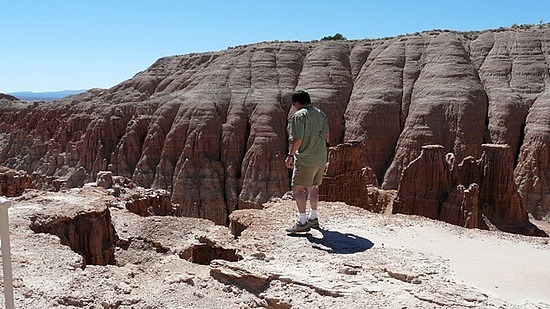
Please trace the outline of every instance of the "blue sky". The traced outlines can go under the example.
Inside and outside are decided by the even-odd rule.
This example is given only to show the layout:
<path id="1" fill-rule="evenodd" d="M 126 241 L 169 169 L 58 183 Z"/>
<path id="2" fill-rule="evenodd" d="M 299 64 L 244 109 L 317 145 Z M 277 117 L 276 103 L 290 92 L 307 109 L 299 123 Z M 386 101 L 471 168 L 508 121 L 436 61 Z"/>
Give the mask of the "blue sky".
<path id="1" fill-rule="evenodd" d="M 124 0 L 105 1 L 63 0 L 34 1 L 22 0 L 0 0 L 0 92 L 33 91 L 37 92 L 73 89 L 109 88 L 145 69 L 160 57 L 197 52 L 216 51 L 239 45 L 278 40 L 310 41 L 339 33 L 350 39 L 380 38 L 435 29 L 445 29 L 463 31 L 492 29 L 520 24 L 550 23 L 550 0 L 405 0 L 401 1 L 379 0 L 340 0 L 336 1 L 310 0 L 279 0 L 275 1 L 233 0 L 158 1 Z"/>

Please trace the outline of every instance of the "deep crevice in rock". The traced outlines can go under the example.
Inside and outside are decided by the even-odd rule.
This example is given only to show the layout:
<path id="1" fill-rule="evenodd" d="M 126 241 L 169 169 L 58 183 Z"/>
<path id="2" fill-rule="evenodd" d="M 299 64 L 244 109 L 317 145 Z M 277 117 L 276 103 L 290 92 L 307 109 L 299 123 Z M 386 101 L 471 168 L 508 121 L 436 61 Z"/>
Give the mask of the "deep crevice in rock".
<path id="1" fill-rule="evenodd" d="M 209 265 L 212 261 L 216 259 L 220 259 L 232 262 L 236 262 L 242 259 L 241 255 L 237 254 L 235 249 L 228 249 L 211 244 L 207 243 L 202 244 L 194 245 L 180 253 L 179 256 L 181 258 L 189 261 L 196 264 L 205 265 Z"/>
<path id="2" fill-rule="evenodd" d="M 81 268 L 83 269 L 88 265 L 99 265 L 103 266 L 116 264 L 114 253 L 115 249 L 114 244 L 117 238 L 115 230 L 111 222 L 109 211 L 101 213 L 102 212 L 79 215 L 73 218 L 45 218 L 33 217 L 30 227 L 35 233 L 46 233 L 59 236 L 61 244 L 69 246 L 75 252 L 82 256 L 82 261 Z"/>
<path id="3" fill-rule="evenodd" d="M 520 128 L 518 140 L 517 147 L 515 150 L 513 167 L 514 169 L 517 167 L 520 157 L 521 149 L 525 141 L 525 131 L 527 114 L 524 118 Z"/>

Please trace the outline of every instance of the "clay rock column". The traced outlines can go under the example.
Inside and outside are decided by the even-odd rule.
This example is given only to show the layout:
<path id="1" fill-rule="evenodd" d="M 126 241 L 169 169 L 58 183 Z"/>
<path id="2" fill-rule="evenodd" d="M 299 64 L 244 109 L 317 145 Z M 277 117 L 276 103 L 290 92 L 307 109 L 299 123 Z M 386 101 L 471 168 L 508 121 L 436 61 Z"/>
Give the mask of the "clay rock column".
<path id="1" fill-rule="evenodd" d="M 514 179 L 513 165 L 514 159 L 514 155 L 510 146 L 498 144 L 482 144 L 483 154 L 482 153 L 483 174 L 483 179 L 480 186 L 480 200 L 482 201 L 483 211 L 497 227 L 506 230 L 512 226 L 520 226 L 529 222 L 527 212 L 522 200 L 518 192 Z"/>
<path id="2" fill-rule="evenodd" d="M 368 186 L 377 186 L 376 176 L 366 167 L 362 166 L 362 148 L 360 142 L 356 141 L 351 141 L 334 147 L 330 147 L 328 155 L 328 166 L 319 189 L 320 200 L 332 202 L 339 201 L 352 205 L 371 210 L 368 204 Z"/>
<path id="3" fill-rule="evenodd" d="M 450 169 L 446 160 L 446 156 L 443 145 L 426 145 L 421 147 L 422 148 L 420 156 L 414 160 L 403 170 L 396 198 L 393 205 L 393 213 L 415 214 L 424 216 L 433 219 L 437 219 L 440 211 L 440 205 L 446 200 L 448 195 L 451 190 L 451 180 Z"/>
<path id="4" fill-rule="evenodd" d="M 470 228 L 479 228 L 479 218 L 480 214 L 479 209 L 479 187 L 476 183 L 472 183 L 467 189 L 462 185 L 458 185 L 449 195 L 447 200 L 441 206 L 440 214 L 438 219 L 459 226 Z"/>

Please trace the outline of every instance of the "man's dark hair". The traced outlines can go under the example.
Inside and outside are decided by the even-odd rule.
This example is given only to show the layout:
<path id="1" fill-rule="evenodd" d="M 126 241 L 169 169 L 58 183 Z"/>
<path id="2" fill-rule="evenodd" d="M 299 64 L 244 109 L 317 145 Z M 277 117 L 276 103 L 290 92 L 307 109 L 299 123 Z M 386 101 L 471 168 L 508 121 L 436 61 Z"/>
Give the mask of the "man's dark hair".
<path id="1" fill-rule="evenodd" d="M 292 102 L 295 103 L 299 103 L 302 105 L 306 105 L 311 104 L 311 100 L 309 95 L 306 91 L 300 90 L 296 90 L 292 95 Z"/>

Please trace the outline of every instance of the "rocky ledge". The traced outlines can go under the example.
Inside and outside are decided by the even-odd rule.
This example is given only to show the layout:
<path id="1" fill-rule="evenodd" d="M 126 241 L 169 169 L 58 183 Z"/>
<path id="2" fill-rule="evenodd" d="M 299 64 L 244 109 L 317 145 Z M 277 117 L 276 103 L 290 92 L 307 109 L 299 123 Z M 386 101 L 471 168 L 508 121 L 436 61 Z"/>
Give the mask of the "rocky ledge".
<path id="1" fill-rule="evenodd" d="M 274 199 L 259 209 L 237 210 L 230 215 L 230 228 L 203 219 L 136 214 L 126 208 L 127 198 L 113 196 L 113 191 L 91 184 L 83 188 L 50 192 L 28 190 L 21 197 L 11 198 L 13 206 L 9 209 L 13 274 L 16 307 L 25 308 L 98 308 L 216 308 L 228 306 L 238 308 L 333 308 L 337 307 L 418 308 L 544 308 L 550 306 L 549 285 L 543 284 L 550 275 L 547 265 L 550 255 L 549 239 L 511 234 L 496 230 L 467 229 L 423 217 L 397 214 L 377 214 L 364 209 L 336 202 L 322 202 L 320 206 L 321 226 L 301 235 L 287 236 L 283 229 L 295 219 L 295 204 L 293 200 Z M 81 249 L 85 247 L 111 253 L 104 263 L 92 263 L 98 255 Z M 550 226 L 541 221 L 533 221 L 543 230 L 550 232 Z M 89 230 L 91 219 L 101 223 L 101 228 Z M 136 197 L 137 193 L 127 188 L 123 194 Z M 72 205 L 80 205 L 78 213 Z M 71 238 L 82 244 L 75 246 Z"/>

